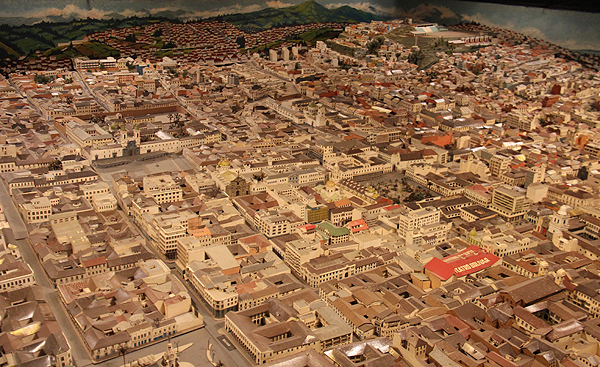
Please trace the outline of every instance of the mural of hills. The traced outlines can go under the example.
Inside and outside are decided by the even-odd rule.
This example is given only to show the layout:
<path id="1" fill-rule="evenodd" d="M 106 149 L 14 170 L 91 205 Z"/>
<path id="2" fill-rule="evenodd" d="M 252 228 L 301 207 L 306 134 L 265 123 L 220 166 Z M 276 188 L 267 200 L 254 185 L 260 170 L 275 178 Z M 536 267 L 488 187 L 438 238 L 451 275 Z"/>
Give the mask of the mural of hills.
<path id="1" fill-rule="evenodd" d="M 69 22 L 43 22 L 32 25 L 6 26 L 0 27 L 0 58 L 25 56 L 37 50 L 44 51 L 55 47 L 60 43 L 67 43 L 74 40 L 81 39 L 88 34 L 109 29 L 142 26 L 155 22 L 160 22 L 167 21 L 167 18 L 142 18 L 132 17 L 134 18 L 116 19 L 95 19 L 73 20 Z"/>
<path id="2" fill-rule="evenodd" d="M 159 22 L 180 22 L 182 18 L 186 19 L 188 15 L 184 10 L 164 10 L 152 13 L 148 10 L 142 9 L 134 16 L 126 17 L 118 13 L 106 13 L 99 19 L 90 18 L 59 22 L 45 21 L 30 25 L 6 25 L 0 28 L 0 58 L 25 56 L 37 50 L 44 51 L 55 48 L 58 44 L 80 39 L 89 34 L 110 29 L 115 29 L 136 26 L 143 26 Z M 310 23 L 335 22 L 359 22 L 384 19 L 377 15 L 347 6 L 329 9 L 311 0 L 300 4 L 281 8 L 268 8 L 248 13 L 241 13 L 215 16 L 207 19 L 226 21 L 238 26 L 245 31 L 257 31 L 281 26 L 298 25 Z"/>
<path id="3" fill-rule="evenodd" d="M 372 20 L 383 20 L 383 17 L 371 13 L 356 9 L 346 5 L 333 9 L 329 9 L 311 0 L 297 5 L 281 8 L 268 8 L 253 12 L 219 16 L 218 19 L 229 22 L 237 26 L 243 26 L 246 28 L 266 29 L 275 27 L 311 23 L 334 22 L 368 22 Z"/>
<path id="4" fill-rule="evenodd" d="M 421 21 L 450 25 L 465 21 L 474 21 L 490 26 L 504 28 L 548 41 L 573 50 L 600 51 L 600 13 L 596 13 L 496 4 L 482 1 L 436 0 L 319 0 L 306 3 L 301 0 L 83 0 L 1 0 L 0 25 L 0 57 L 29 54 L 32 50 L 42 50 L 70 40 L 79 39 L 89 33 L 106 29 L 124 27 L 133 22 L 142 26 L 153 21 L 183 21 L 220 18 L 228 20 L 245 30 L 251 32 L 273 26 L 316 21 L 365 21 L 384 18 L 410 18 Z M 47 24 L 42 27 L 38 26 L 43 22 Z"/>

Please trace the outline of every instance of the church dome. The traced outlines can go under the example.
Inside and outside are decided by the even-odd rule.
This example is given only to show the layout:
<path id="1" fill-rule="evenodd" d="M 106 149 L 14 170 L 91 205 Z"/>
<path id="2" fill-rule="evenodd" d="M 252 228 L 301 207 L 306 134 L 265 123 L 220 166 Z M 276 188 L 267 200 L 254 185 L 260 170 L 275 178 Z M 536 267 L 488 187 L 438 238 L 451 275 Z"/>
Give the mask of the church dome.
<path id="1" fill-rule="evenodd" d="M 223 167 L 228 167 L 232 164 L 231 163 L 228 159 L 224 159 L 220 161 L 219 160 L 218 166 Z"/>
<path id="2" fill-rule="evenodd" d="M 557 213 L 562 216 L 567 216 L 568 214 L 568 212 L 567 211 L 569 207 L 566 205 L 562 205 Z"/>

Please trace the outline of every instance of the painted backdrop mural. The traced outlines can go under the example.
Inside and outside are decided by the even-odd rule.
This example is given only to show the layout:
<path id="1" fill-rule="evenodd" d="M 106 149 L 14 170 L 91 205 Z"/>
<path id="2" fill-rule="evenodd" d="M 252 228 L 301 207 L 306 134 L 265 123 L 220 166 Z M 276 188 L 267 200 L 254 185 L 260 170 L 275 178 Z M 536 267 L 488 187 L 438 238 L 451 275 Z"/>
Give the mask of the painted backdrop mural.
<path id="1" fill-rule="evenodd" d="M 506 28 L 549 41 L 574 50 L 589 50 L 600 51 L 600 14 L 510 6 L 505 5 L 439 0 L 426 1 L 408 0 L 399 1 L 393 0 L 318 0 L 319 4 L 331 9 L 345 5 L 386 18 L 401 18 L 408 17 L 447 24 L 451 24 L 463 21 L 476 21 L 487 25 Z M 43 21 L 56 22 L 88 17 L 98 19 L 155 16 L 185 20 L 206 18 L 224 14 L 252 12 L 267 8 L 280 8 L 301 3 L 303 0 L 254 0 L 248 1 L 226 0 L 97 0 L 2 0 L 2 12 L 0 12 L 0 23 L 9 25 L 30 24 Z"/>

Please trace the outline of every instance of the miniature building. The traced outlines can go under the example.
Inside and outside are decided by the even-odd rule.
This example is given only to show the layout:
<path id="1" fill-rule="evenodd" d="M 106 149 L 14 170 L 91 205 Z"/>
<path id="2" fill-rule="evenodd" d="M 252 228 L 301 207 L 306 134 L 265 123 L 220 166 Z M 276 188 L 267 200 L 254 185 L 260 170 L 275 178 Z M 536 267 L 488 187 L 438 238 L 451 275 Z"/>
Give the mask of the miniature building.
<path id="1" fill-rule="evenodd" d="M 225 191 L 230 197 L 241 196 L 245 196 L 250 194 L 250 188 L 248 182 L 243 178 L 238 176 L 233 180 L 226 186 Z"/>
<path id="2" fill-rule="evenodd" d="M 433 207 L 427 207 L 422 209 L 411 211 L 399 217 L 398 235 L 405 240 L 406 245 L 426 243 L 438 244 L 444 242 L 447 234 L 451 225 L 440 221 L 441 211 Z"/>
<path id="3" fill-rule="evenodd" d="M 148 176 L 144 177 L 143 182 L 144 192 L 147 197 L 152 197 L 159 204 L 167 202 L 172 202 L 181 200 L 182 196 L 182 189 L 173 179 L 170 175 L 160 175 L 158 176 Z"/>
<path id="4" fill-rule="evenodd" d="M 522 218 L 529 208 L 529 202 L 524 191 L 514 188 L 512 189 L 508 187 L 502 186 L 494 189 L 490 209 L 498 213 L 500 216 L 509 221 L 513 221 Z"/>
<path id="5" fill-rule="evenodd" d="M 159 260 L 148 260 L 131 269 L 97 275 L 82 282 L 58 285 L 59 292 L 71 318 L 79 320 L 77 324 L 85 345 L 96 362 L 119 356 L 119 347 L 124 345 L 131 349 L 139 348 L 155 340 L 196 329 L 203 324 L 202 318 L 193 310 L 190 297 L 185 288 L 170 272 L 167 266 Z M 128 298 L 128 302 L 120 303 L 117 308 L 107 308 L 114 300 L 115 296 Z M 105 310 L 104 320 L 91 317 L 99 310 Z M 115 281 L 120 284 L 116 292 L 112 285 Z M 96 299 L 102 299 L 101 304 L 88 302 Z M 128 281 L 120 281 L 116 279 L 127 279 Z M 121 321 L 117 321 L 117 316 Z"/>
<path id="6" fill-rule="evenodd" d="M 337 315 L 312 291 L 308 289 L 280 299 L 272 299 L 261 305 L 242 311 L 228 313 L 225 317 L 225 328 L 244 348 L 243 352 L 248 353 L 256 364 L 261 364 L 303 350 L 313 349 L 321 353 L 326 349 L 352 342 L 352 329 Z"/>
<path id="7" fill-rule="evenodd" d="M 486 252 L 474 245 L 472 245 L 455 255 L 448 256 L 442 259 L 434 258 L 425 265 L 425 274 L 429 276 L 431 280 L 431 284 L 433 288 L 437 288 L 458 278 L 459 279 L 468 275 L 473 274 L 493 266 L 499 266 L 502 262 L 501 258 Z"/>

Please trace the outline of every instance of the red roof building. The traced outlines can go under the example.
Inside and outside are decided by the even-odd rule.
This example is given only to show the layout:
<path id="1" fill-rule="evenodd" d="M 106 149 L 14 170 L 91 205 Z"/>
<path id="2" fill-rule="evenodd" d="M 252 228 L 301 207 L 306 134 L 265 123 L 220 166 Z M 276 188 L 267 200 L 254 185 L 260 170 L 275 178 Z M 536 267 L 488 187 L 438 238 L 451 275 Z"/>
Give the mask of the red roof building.
<path id="1" fill-rule="evenodd" d="M 499 257 L 487 252 L 475 245 L 471 245 L 464 250 L 454 255 L 448 256 L 442 259 L 434 258 L 425 265 L 425 274 L 430 278 L 432 288 L 437 288 L 444 284 L 448 283 L 471 274 L 477 273 L 489 267 L 501 265 L 502 261 Z"/>
<path id="2" fill-rule="evenodd" d="M 345 226 L 353 233 L 362 232 L 360 231 L 368 230 L 369 228 L 364 219 L 360 219 L 348 222 Z"/>

